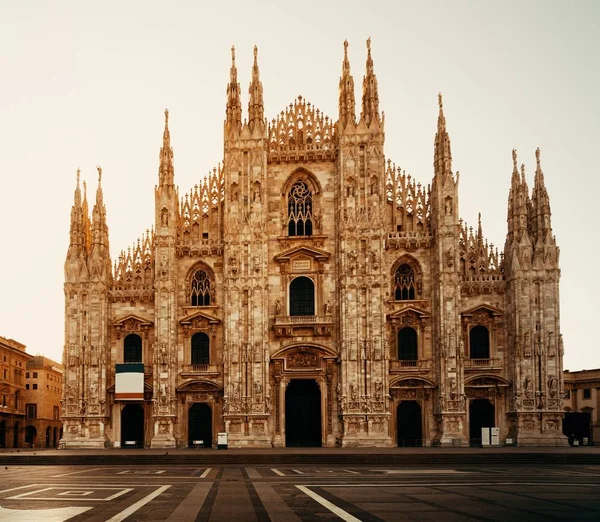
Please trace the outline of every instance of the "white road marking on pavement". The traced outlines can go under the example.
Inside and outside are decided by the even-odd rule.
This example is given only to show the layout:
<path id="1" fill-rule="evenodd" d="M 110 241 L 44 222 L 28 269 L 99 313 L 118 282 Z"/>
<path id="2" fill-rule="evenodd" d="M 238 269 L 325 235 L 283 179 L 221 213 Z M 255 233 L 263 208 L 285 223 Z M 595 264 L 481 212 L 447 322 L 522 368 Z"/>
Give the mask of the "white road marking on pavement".
<path id="1" fill-rule="evenodd" d="M 119 522 L 123 520 L 135 512 L 149 502 L 158 496 L 171 487 L 170 485 L 164 485 L 159 488 L 145 497 L 141 499 L 137 502 L 133 504 L 121 512 L 107 520 L 106 522 Z"/>
<path id="2" fill-rule="evenodd" d="M 293 471 L 298 474 L 302 475 L 305 473 L 298 470 L 294 469 L 291 471 Z"/>
<path id="3" fill-rule="evenodd" d="M 29 485 L 21 486 L 8 489 L 0 491 L 0 494 L 9 492 L 17 490 L 26 488 L 31 487 L 37 486 L 37 484 L 31 484 Z"/>
<path id="4" fill-rule="evenodd" d="M 351 470 L 345 469 L 344 471 L 348 473 L 355 474 L 361 475 L 359 474 L 361 473 Z"/>
<path id="5" fill-rule="evenodd" d="M 361 522 L 360 519 L 353 516 L 335 505 L 319 495 L 313 492 L 306 487 L 301 485 L 296 485 L 296 487 L 307 495 L 312 498 L 323 506 L 330 511 L 343 520 L 347 522 Z"/>
<path id="6" fill-rule="evenodd" d="M 272 471 L 279 476 L 286 476 L 285 474 L 276 469 L 272 468 L 271 471 Z"/>
<path id="7" fill-rule="evenodd" d="M 90 488 L 90 486 L 85 486 L 81 487 L 72 485 L 64 486 L 54 486 L 50 485 L 49 487 L 24 493 L 11 497 L 7 497 L 8 500 L 18 500 L 22 499 L 33 500 L 56 501 L 57 500 L 62 501 L 63 499 L 51 496 L 43 497 L 33 497 L 29 495 L 37 494 L 59 489 L 67 489 L 71 492 L 77 489 Z M 131 491 L 135 488 L 121 487 L 119 491 L 105 498 L 100 498 L 96 497 L 92 498 L 80 498 L 79 501 L 110 501 Z M 94 486 L 93 488 L 95 493 L 111 490 L 118 490 L 119 487 Z"/>
<path id="8" fill-rule="evenodd" d="M 212 469 L 213 468 L 207 468 L 200 476 L 201 479 L 206 478 Z"/>
<path id="9" fill-rule="evenodd" d="M 28 519 L 31 520 L 34 515 L 36 520 L 42 520 L 45 522 L 63 522 L 93 508 L 90 507 L 74 507 L 56 508 L 37 510 L 31 510 L 9 509 L 0 507 L 0 519 L 3 522 L 21 522 Z"/>
<path id="10" fill-rule="evenodd" d="M 63 477 L 68 476 L 85 473 L 93 471 L 97 471 L 103 469 L 101 468 L 92 468 L 94 469 L 89 469 L 62 474 L 52 476 L 52 478 L 59 478 Z"/>

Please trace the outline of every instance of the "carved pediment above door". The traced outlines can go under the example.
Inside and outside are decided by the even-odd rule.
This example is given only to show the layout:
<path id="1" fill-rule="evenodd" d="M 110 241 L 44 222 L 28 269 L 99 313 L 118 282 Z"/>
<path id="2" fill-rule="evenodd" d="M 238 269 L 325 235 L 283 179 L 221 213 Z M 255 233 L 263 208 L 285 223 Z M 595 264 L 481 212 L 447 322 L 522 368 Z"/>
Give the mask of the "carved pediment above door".
<path id="1" fill-rule="evenodd" d="M 388 314 L 386 319 L 391 323 L 399 326 L 401 325 L 424 326 L 425 322 L 429 319 L 430 315 L 427 311 L 422 308 L 411 304 L 412 305 L 407 305 Z"/>
<path id="2" fill-rule="evenodd" d="M 153 321 L 134 314 L 129 314 L 114 320 L 112 324 L 115 329 L 117 335 L 117 339 L 121 338 L 122 333 L 139 333 L 144 332 L 146 335 L 148 331 L 153 325 Z"/>

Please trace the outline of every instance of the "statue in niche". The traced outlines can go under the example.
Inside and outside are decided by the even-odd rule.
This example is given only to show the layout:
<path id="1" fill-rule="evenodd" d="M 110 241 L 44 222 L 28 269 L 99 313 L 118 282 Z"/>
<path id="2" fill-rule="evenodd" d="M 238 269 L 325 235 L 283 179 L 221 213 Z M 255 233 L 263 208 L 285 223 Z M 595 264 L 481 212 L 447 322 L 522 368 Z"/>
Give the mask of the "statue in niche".
<path id="1" fill-rule="evenodd" d="M 451 216 L 453 211 L 452 204 L 452 198 L 448 197 L 445 200 L 445 213 L 447 216 Z"/>
<path id="2" fill-rule="evenodd" d="M 557 378 L 553 375 L 551 375 L 548 379 L 548 387 L 550 394 L 551 397 L 555 397 L 557 393 L 558 382 Z"/>
<path id="3" fill-rule="evenodd" d="M 281 313 L 281 304 L 279 300 L 276 300 L 275 303 L 275 313 L 278 317 Z"/>
<path id="4" fill-rule="evenodd" d="M 355 383 L 351 383 L 350 387 L 351 393 L 351 397 L 352 401 L 356 401 L 358 397 Z"/>
<path id="5" fill-rule="evenodd" d="M 447 266 L 450 267 L 452 267 L 454 263 L 454 251 L 452 247 L 450 247 L 447 252 L 446 255 Z"/>
<path id="6" fill-rule="evenodd" d="M 331 305 L 330 301 L 327 301 L 324 306 L 324 309 L 325 315 L 330 315 L 331 311 Z"/>
<path id="7" fill-rule="evenodd" d="M 161 211 L 161 225 L 164 226 L 168 226 L 168 210 L 165 208 L 164 207 Z"/>
<path id="8" fill-rule="evenodd" d="M 382 400 L 383 392 L 383 384 L 379 379 L 375 384 L 375 397 L 377 401 L 381 401 Z"/>

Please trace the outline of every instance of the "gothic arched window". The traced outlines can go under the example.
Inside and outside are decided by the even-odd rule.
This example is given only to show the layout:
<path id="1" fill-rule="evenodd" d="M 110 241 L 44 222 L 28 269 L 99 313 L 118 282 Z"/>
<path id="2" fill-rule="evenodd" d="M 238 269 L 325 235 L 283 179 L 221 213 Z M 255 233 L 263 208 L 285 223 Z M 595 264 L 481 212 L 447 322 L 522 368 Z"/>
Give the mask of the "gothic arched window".
<path id="1" fill-rule="evenodd" d="M 130 334 L 125 337 L 124 342 L 124 363 L 142 363 L 142 340 L 140 336 L 135 334 Z"/>
<path id="2" fill-rule="evenodd" d="M 398 332 L 398 360 L 405 361 L 414 361 L 418 360 L 417 333 L 413 328 L 405 327 Z"/>
<path id="3" fill-rule="evenodd" d="M 313 316 L 315 313 L 315 290 L 314 283 L 309 277 L 297 277 L 290 283 L 289 292 L 290 316 Z"/>
<path id="4" fill-rule="evenodd" d="M 210 295 L 210 280 L 206 271 L 202 270 L 197 270 L 191 280 L 191 306 L 206 306 L 210 305 L 211 298 Z"/>
<path id="5" fill-rule="evenodd" d="M 415 300 L 415 279 L 414 272 L 410 265 L 406 264 L 401 264 L 397 269 L 395 273 L 394 288 L 394 298 L 396 301 L 405 300 Z"/>
<path id="6" fill-rule="evenodd" d="M 313 203 L 312 192 L 306 183 L 302 181 L 297 181 L 291 188 L 288 194 L 288 236 L 311 236 L 313 232 Z"/>
<path id="7" fill-rule="evenodd" d="M 191 339 L 191 365 L 208 365 L 210 361 L 210 342 L 207 334 L 200 332 L 193 335 Z"/>
<path id="8" fill-rule="evenodd" d="M 485 326 L 477 325 L 472 328 L 469 333 L 470 349 L 470 359 L 490 359 L 490 348 L 489 331 Z"/>

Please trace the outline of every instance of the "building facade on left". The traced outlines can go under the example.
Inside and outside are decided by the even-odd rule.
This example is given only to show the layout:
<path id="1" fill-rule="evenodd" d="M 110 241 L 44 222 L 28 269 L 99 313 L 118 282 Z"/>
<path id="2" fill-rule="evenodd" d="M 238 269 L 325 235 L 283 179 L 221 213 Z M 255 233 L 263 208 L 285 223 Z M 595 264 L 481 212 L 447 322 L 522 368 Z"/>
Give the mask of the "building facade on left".
<path id="1" fill-rule="evenodd" d="M 33 357 L 25 352 L 26 346 L 14 340 L 0 337 L 0 448 L 19 448 L 24 446 L 25 422 L 26 410 L 25 393 L 26 389 L 25 376 L 27 364 Z"/>
<path id="2" fill-rule="evenodd" d="M 63 378 L 63 370 L 62 365 L 42 355 L 35 355 L 28 361 L 26 374 L 25 409 L 26 414 L 25 433 L 25 443 L 26 447 L 47 448 L 57 448 L 62 434 L 62 423 L 60 419 L 60 408 L 62 396 Z"/>

